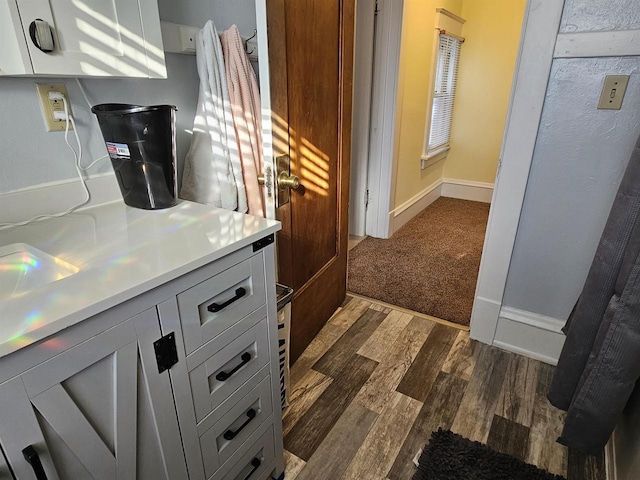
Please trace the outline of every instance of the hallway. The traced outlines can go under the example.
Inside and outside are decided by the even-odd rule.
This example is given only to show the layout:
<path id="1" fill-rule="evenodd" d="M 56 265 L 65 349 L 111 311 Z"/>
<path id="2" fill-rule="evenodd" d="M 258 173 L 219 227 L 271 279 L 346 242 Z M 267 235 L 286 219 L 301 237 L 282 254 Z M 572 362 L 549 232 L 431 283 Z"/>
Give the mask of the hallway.
<path id="1" fill-rule="evenodd" d="M 486 203 L 444 197 L 440 197 L 399 230 L 390 239 L 366 238 L 350 249 L 348 267 L 348 291 L 464 326 L 469 325 L 485 236 L 490 204 Z"/>

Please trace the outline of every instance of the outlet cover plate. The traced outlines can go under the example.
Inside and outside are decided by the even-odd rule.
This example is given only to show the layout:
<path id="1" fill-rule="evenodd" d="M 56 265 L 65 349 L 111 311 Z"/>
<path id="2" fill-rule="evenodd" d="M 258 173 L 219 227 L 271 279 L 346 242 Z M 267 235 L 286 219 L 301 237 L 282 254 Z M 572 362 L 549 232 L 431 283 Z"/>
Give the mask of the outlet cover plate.
<path id="1" fill-rule="evenodd" d="M 49 99 L 48 94 L 51 91 L 57 91 L 61 93 L 65 96 L 70 115 L 72 114 L 71 107 L 67 90 L 65 84 L 37 84 L 37 93 L 39 98 L 46 130 L 47 132 L 56 131 L 64 131 L 66 126 L 66 120 L 58 120 L 54 118 L 54 111 L 64 111 L 63 101 L 59 100 L 53 100 Z M 73 126 L 69 123 L 69 129 L 72 130 Z"/>

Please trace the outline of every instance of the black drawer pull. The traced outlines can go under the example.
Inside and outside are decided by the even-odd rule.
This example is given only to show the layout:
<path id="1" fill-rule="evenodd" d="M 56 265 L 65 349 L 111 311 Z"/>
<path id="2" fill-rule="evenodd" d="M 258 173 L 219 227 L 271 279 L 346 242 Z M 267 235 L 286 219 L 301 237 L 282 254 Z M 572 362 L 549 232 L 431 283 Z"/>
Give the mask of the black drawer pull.
<path id="1" fill-rule="evenodd" d="M 244 479 L 245 480 L 249 480 L 252 475 L 258 470 L 261 465 L 261 460 L 257 458 L 255 458 L 251 461 L 251 465 L 253 468 Z"/>
<path id="2" fill-rule="evenodd" d="M 236 431 L 228 430 L 224 433 L 223 437 L 227 440 L 232 440 L 256 417 L 257 413 L 254 409 L 249 409 L 246 413 L 247 419 Z"/>
<path id="3" fill-rule="evenodd" d="M 226 381 L 253 358 L 249 352 L 244 352 L 241 357 L 242 362 L 228 372 L 222 371 L 217 374 L 215 378 L 219 381 Z"/>
<path id="4" fill-rule="evenodd" d="M 35 474 L 36 480 L 47 480 L 47 477 L 41 462 L 37 453 L 33 446 L 28 446 L 22 450 L 23 455 L 25 459 L 31 466 Z"/>
<path id="5" fill-rule="evenodd" d="M 242 287 L 238 287 L 235 292 L 235 296 L 221 304 L 213 303 L 207 307 L 208 311 L 213 313 L 218 312 L 225 308 L 246 295 L 246 289 Z"/>

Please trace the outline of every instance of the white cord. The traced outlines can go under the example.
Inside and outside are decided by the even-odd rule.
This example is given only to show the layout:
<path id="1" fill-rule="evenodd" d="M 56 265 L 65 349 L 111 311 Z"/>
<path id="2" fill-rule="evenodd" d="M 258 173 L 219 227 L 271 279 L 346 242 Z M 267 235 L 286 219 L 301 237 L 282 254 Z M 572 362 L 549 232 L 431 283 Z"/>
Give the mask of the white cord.
<path id="1" fill-rule="evenodd" d="M 79 78 L 75 78 L 76 82 L 83 97 L 90 111 L 91 111 L 92 107 L 91 103 L 89 100 L 85 90 Z M 80 165 L 80 168 L 85 171 L 86 171 L 93 167 L 95 164 L 104 159 L 109 158 L 109 155 L 104 155 L 95 160 L 90 164 L 88 166 L 84 166 Z M 74 131 L 75 129 L 75 123 L 74 125 Z"/>
<path id="2" fill-rule="evenodd" d="M 87 204 L 90 200 L 91 196 L 86 184 L 83 173 L 81 169 L 80 164 L 82 157 L 82 147 L 77 132 L 74 119 L 71 117 L 66 99 L 62 95 L 61 99 L 62 99 L 66 117 L 65 124 L 65 131 L 64 138 L 65 142 L 73 154 L 75 162 L 75 167 L 82 184 L 86 196 L 85 200 L 78 204 L 61 213 L 53 214 L 45 214 L 36 216 L 26 221 L 15 223 L 1 223 L 0 228 L 11 226 L 22 226 L 27 225 L 37 220 L 47 218 L 57 218 L 68 214 Z M 78 147 L 78 154 L 68 141 L 69 124 L 74 126 L 74 133 Z"/>
<path id="3" fill-rule="evenodd" d="M 109 155 L 105 155 L 101 157 L 100 157 L 95 160 L 90 164 L 88 166 L 84 166 L 80 165 L 80 168 L 85 172 L 89 170 L 96 164 L 100 161 L 104 159 L 109 158 Z M 76 128 L 74 123 L 74 129 Z"/>

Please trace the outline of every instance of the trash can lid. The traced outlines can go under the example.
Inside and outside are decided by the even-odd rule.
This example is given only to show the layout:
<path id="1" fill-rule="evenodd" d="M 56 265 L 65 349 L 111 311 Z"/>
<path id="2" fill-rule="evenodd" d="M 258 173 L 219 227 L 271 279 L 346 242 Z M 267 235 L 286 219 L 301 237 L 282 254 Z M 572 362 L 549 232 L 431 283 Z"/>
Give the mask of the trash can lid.
<path id="1" fill-rule="evenodd" d="M 91 108 L 92 113 L 103 115 L 120 115 L 163 110 L 170 109 L 177 111 L 177 107 L 173 105 L 162 105 L 144 106 L 131 104 L 115 103 L 105 103 L 96 105 Z"/>

